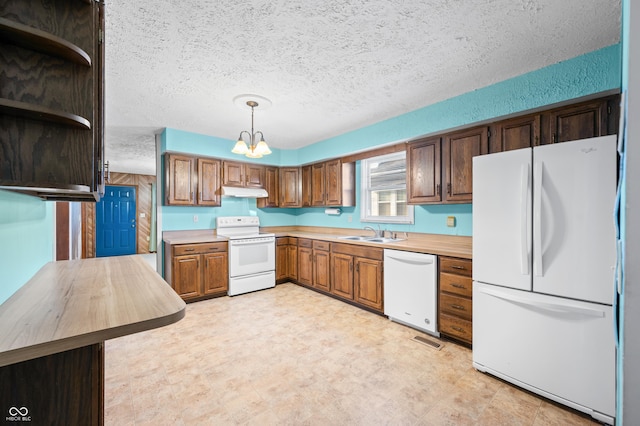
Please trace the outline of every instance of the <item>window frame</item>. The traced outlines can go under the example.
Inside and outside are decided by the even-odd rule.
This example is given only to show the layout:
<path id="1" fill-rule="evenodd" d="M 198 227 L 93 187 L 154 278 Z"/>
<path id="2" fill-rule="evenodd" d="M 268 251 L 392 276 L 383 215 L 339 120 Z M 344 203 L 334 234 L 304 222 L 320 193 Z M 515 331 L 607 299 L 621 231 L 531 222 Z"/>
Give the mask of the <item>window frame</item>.
<path id="1" fill-rule="evenodd" d="M 414 224 L 415 219 L 414 210 L 414 206 L 408 203 L 408 195 L 406 195 L 407 214 L 402 216 L 372 216 L 371 194 L 372 189 L 369 185 L 371 168 L 372 164 L 387 161 L 404 158 L 405 162 L 405 174 L 407 165 L 406 160 L 406 151 L 399 151 L 397 152 L 371 157 L 361 160 L 360 187 L 360 197 L 361 201 L 360 214 L 360 221 L 366 223 L 383 223 L 406 224 Z M 406 193 L 406 175 L 404 188 Z M 373 190 L 383 190 L 383 188 L 378 189 L 374 188 Z M 388 188 L 392 190 L 395 188 Z"/>

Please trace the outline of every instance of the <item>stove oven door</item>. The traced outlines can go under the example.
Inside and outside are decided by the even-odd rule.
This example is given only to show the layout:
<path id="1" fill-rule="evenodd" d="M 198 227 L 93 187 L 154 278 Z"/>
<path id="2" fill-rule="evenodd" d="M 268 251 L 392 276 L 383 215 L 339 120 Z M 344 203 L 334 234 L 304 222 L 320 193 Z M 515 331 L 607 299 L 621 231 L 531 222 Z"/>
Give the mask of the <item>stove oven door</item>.
<path id="1" fill-rule="evenodd" d="M 257 237 L 255 238 L 246 238 L 229 241 L 229 272 L 231 278 L 275 270 L 275 237 Z"/>

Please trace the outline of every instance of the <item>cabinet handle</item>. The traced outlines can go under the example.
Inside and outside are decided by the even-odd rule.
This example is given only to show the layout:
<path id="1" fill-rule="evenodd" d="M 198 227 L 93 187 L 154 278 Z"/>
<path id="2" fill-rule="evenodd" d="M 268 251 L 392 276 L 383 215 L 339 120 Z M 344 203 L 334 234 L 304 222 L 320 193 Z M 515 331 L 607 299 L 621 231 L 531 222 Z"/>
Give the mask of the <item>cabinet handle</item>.
<path id="1" fill-rule="evenodd" d="M 452 329 L 457 331 L 460 332 L 465 332 L 465 330 L 463 328 L 455 326 L 451 326 Z"/>
<path id="2" fill-rule="evenodd" d="M 198 200 L 200 200 L 201 202 L 202 198 L 202 192 L 199 192 L 198 195 Z"/>
<path id="3" fill-rule="evenodd" d="M 451 183 L 447 183 L 447 195 L 451 195 Z"/>
<path id="4" fill-rule="evenodd" d="M 441 195 L 441 185 L 439 184 L 437 184 L 436 189 L 436 195 Z"/>
<path id="5" fill-rule="evenodd" d="M 556 143 L 556 133 L 553 133 L 552 136 L 552 143 Z"/>
<path id="6" fill-rule="evenodd" d="M 185 252 L 192 252 L 196 250 L 193 248 L 188 248 L 190 249 L 185 249 Z"/>
<path id="7" fill-rule="evenodd" d="M 465 270 L 467 269 L 463 266 L 455 265 L 450 266 L 454 269 L 461 270 Z"/>
<path id="8" fill-rule="evenodd" d="M 462 289 L 466 289 L 466 286 L 461 284 L 455 283 L 451 283 L 451 286 L 457 288 Z"/>
<path id="9" fill-rule="evenodd" d="M 465 310 L 465 308 L 463 306 L 455 304 L 450 304 L 451 308 L 458 310 Z"/>

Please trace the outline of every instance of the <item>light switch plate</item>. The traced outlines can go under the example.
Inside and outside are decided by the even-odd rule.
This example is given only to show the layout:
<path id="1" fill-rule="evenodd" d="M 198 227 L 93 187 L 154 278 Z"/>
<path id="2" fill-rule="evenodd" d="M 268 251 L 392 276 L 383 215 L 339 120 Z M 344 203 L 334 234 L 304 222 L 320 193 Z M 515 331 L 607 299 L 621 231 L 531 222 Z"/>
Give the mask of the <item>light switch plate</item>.
<path id="1" fill-rule="evenodd" d="M 450 227 L 455 227 L 455 217 L 453 216 L 448 216 L 447 219 L 447 226 Z"/>

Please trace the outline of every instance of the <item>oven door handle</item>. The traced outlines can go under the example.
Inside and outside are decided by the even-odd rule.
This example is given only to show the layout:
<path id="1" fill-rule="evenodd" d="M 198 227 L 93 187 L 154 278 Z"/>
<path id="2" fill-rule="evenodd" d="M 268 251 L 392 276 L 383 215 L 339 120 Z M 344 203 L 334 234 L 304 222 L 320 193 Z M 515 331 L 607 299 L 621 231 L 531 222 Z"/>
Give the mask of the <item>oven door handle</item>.
<path id="1" fill-rule="evenodd" d="M 231 246 L 235 246 L 256 245 L 265 245 L 272 244 L 276 241 L 274 240 L 270 240 L 250 241 L 234 240 L 229 243 Z"/>

